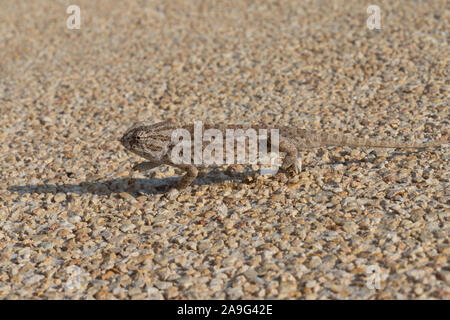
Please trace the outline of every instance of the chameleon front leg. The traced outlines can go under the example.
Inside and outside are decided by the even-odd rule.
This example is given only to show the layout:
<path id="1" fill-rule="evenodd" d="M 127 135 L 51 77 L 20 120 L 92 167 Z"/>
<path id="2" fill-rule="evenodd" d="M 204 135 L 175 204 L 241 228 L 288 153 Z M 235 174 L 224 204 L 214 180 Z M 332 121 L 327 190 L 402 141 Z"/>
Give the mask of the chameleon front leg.
<path id="1" fill-rule="evenodd" d="M 176 164 L 178 165 L 173 165 L 187 172 L 185 174 L 182 178 L 178 183 L 177 185 L 177 189 L 183 189 L 189 186 L 198 175 L 198 170 L 196 166 L 189 164 Z"/>

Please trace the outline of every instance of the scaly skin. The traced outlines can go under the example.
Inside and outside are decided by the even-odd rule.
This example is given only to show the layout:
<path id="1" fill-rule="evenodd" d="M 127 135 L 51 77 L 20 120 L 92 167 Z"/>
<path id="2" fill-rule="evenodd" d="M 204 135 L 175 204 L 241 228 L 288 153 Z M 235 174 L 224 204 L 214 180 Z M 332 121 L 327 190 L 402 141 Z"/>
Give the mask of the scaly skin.
<path id="1" fill-rule="evenodd" d="M 178 125 L 170 120 L 151 124 L 141 122 L 136 124 L 127 131 L 120 140 L 123 146 L 128 150 L 148 160 L 134 166 L 132 171 L 143 171 L 152 169 L 160 165 L 164 164 L 180 168 L 186 172 L 177 187 L 180 189 L 187 188 L 198 175 L 198 168 L 213 167 L 215 164 L 194 164 L 194 124 Z M 225 139 L 227 129 L 241 130 L 254 129 L 267 129 L 269 138 L 266 140 L 268 151 L 271 147 L 269 130 L 274 129 L 279 129 L 279 151 L 286 154 L 280 168 L 284 170 L 292 169 L 296 173 L 301 172 L 301 161 L 298 157 L 299 150 L 328 146 L 339 146 L 385 148 L 404 148 L 411 149 L 437 147 L 446 143 L 446 139 L 422 144 L 414 143 L 403 143 L 392 140 L 382 140 L 359 138 L 341 134 L 332 134 L 285 126 L 275 127 L 262 124 L 254 125 L 224 124 L 218 124 L 204 123 L 202 127 L 202 133 L 211 128 L 219 131 Z M 172 148 L 176 145 L 172 141 L 172 134 L 174 130 L 182 128 L 188 131 L 191 137 L 192 152 L 189 163 L 178 163 L 172 159 L 171 154 Z M 211 142 L 202 140 L 202 152 Z M 237 144 L 234 143 L 234 155 L 237 155 Z M 223 154 L 226 154 L 225 141 Z M 247 143 L 245 151 L 248 153 Z"/>

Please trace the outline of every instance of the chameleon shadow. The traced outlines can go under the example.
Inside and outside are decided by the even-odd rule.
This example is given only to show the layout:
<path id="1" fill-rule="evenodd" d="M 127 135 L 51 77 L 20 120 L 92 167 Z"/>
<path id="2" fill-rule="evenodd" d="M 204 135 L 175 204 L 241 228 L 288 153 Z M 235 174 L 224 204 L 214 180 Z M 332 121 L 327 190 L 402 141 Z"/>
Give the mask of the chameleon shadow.
<path id="1" fill-rule="evenodd" d="M 123 192 L 150 194 L 157 194 L 164 193 L 164 185 L 154 185 L 148 182 L 155 180 L 156 179 L 144 179 L 136 178 L 132 184 L 130 178 L 125 178 L 121 179 L 112 179 L 104 181 L 86 181 L 79 184 L 44 184 L 17 185 L 6 187 L 11 192 L 15 192 L 21 194 L 30 194 L 34 193 L 41 194 L 54 194 L 58 193 L 73 194 L 93 194 L 106 196 Z M 151 187 L 146 190 L 138 190 L 135 185 L 150 185 Z M 170 179 L 160 179 L 161 181 L 165 181 Z"/>
<path id="2" fill-rule="evenodd" d="M 107 180 L 85 181 L 78 184 L 45 184 L 13 185 L 6 188 L 11 192 L 22 194 L 54 194 L 58 193 L 71 194 L 92 194 L 106 196 L 127 192 L 135 196 L 148 195 L 163 194 L 167 193 L 170 189 L 176 185 L 181 177 L 171 177 L 163 179 L 151 178 L 120 178 Z M 208 175 L 197 178 L 193 181 L 192 185 L 210 185 L 227 181 L 233 181 L 240 180 L 236 177 L 229 177 L 222 174 L 218 175 Z"/>
<path id="3" fill-rule="evenodd" d="M 68 194 L 72 193 L 77 194 L 93 194 L 105 196 L 127 192 L 136 196 L 145 195 L 165 194 L 176 185 L 181 177 L 171 177 L 163 179 L 151 178 L 122 178 L 106 180 L 87 181 L 76 184 L 46 184 L 14 185 L 6 188 L 11 192 L 15 192 L 21 194 L 30 194 L 34 193 L 41 194 L 50 194 L 63 193 Z M 240 182 L 247 177 L 258 173 L 260 171 L 248 170 L 244 172 L 235 174 L 231 176 L 226 176 L 223 174 L 210 174 L 211 172 L 195 179 L 191 185 L 210 185 L 227 181 L 236 181 Z M 344 164 L 371 162 L 375 160 L 377 154 L 371 154 L 375 156 L 367 159 L 351 160 L 339 162 L 332 162 L 317 164 L 314 166 Z M 394 157 L 405 153 L 394 153 L 389 158 L 389 159 Z M 313 165 L 304 165 L 303 168 L 313 167 Z M 224 171 L 218 170 L 222 173 Z"/>

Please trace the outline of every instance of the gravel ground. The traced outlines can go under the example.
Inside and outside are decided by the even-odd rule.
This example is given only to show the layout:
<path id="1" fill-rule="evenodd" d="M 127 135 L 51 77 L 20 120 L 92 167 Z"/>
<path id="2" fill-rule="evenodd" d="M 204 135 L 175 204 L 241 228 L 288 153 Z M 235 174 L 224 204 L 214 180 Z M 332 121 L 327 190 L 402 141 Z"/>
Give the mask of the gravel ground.
<path id="1" fill-rule="evenodd" d="M 81 9 L 81 30 L 71 30 L 66 27 L 68 1 L 24 1 L 0 0 L 0 299 L 256 299 L 450 299 L 449 146 L 415 152 L 386 149 L 321 148 L 304 154 L 304 171 L 298 175 L 259 176 L 257 168 L 236 166 L 232 170 L 216 169 L 197 179 L 191 187 L 179 193 L 166 193 L 166 185 L 181 174 L 168 166 L 130 182 L 128 171 L 137 158 L 129 157 L 116 139 L 138 119 L 166 119 L 244 122 L 259 120 L 364 136 L 394 137 L 400 140 L 438 139 L 449 132 L 449 13 L 447 1 L 376 1 L 381 8 L 381 31 L 366 28 L 367 4 L 360 1 L 76 1 Z"/>

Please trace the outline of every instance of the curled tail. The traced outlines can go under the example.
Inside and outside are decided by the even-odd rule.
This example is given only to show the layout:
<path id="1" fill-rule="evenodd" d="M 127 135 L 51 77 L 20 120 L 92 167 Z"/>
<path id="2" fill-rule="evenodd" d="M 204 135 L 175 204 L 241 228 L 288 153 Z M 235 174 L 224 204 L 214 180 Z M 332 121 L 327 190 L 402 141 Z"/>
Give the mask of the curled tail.
<path id="1" fill-rule="evenodd" d="M 294 140 L 298 149 L 304 149 L 328 146 L 339 146 L 360 147 L 383 148 L 399 148 L 414 149 L 438 147 L 448 142 L 448 136 L 446 135 L 439 140 L 422 143 L 410 142 L 400 142 L 393 139 L 380 139 L 355 137 L 347 134 L 332 134 L 324 132 L 320 133 L 316 131 L 296 128 L 282 127 L 281 130 L 281 136 L 288 137 Z"/>
<path id="2" fill-rule="evenodd" d="M 320 141 L 323 146 L 341 146 L 360 147 L 383 148 L 403 148 L 408 149 L 429 148 L 441 146 L 443 144 L 447 143 L 447 138 L 443 137 L 444 140 L 440 140 L 427 142 L 423 143 L 409 142 L 400 142 L 393 139 L 382 139 L 365 138 L 353 137 L 348 135 L 342 134 L 329 134 L 325 133 L 320 135 Z"/>

